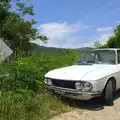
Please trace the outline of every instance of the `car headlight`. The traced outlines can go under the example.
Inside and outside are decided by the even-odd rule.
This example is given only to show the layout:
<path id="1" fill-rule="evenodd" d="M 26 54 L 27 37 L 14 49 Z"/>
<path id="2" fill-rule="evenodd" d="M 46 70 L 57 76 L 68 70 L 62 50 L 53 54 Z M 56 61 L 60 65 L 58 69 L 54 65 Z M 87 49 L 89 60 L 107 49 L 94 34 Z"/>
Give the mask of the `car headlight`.
<path id="1" fill-rule="evenodd" d="M 52 80 L 47 78 L 45 78 L 44 83 L 48 85 L 52 85 Z"/>
<path id="2" fill-rule="evenodd" d="M 88 91 L 92 90 L 93 87 L 91 83 L 87 82 L 85 82 L 84 85 L 84 91 Z"/>
<path id="3" fill-rule="evenodd" d="M 45 84 L 47 84 L 47 78 L 45 78 L 44 81 Z"/>
<path id="4" fill-rule="evenodd" d="M 47 79 L 47 83 L 48 85 L 52 85 L 52 80 L 51 79 Z"/>
<path id="5" fill-rule="evenodd" d="M 82 90 L 83 88 L 83 87 L 82 83 L 78 82 L 75 83 L 75 88 L 78 90 Z"/>

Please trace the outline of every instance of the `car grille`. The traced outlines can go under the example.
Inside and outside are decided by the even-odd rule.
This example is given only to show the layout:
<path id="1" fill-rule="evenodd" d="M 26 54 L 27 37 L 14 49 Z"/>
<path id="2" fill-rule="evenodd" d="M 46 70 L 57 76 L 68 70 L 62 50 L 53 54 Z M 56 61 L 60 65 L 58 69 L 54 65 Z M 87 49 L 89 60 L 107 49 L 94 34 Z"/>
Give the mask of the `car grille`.
<path id="1" fill-rule="evenodd" d="M 66 88 L 75 89 L 75 83 L 76 82 L 72 81 L 58 80 L 52 79 L 52 83 L 54 86 Z"/>

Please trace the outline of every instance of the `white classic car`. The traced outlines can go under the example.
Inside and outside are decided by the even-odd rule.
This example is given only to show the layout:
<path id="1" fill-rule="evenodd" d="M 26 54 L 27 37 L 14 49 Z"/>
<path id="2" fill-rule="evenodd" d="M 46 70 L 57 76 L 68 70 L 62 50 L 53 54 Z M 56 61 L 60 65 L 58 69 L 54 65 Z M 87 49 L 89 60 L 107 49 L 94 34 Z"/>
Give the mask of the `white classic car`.
<path id="1" fill-rule="evenodd" d="M 45 78 L 44 82 L 47 88 L 52 90 L 57 93 L 63 96 L 65 96 L 71 98 L 82 100 L 88 100 L 92 98 L 100 96 L 104 96 L 104 101 L 105 99 L 106 104 L 111 105 L 113 102 L 113 91 L 115 91 L 119 89 L 120 87 L 120 49 L 113 49 L 107 48 L 109 49 L 99 49 L 91 50 L 84 52 L 80 59 L 76 65 L 60 68 L 53 70 L 52 70 L 45 74 Z"/>

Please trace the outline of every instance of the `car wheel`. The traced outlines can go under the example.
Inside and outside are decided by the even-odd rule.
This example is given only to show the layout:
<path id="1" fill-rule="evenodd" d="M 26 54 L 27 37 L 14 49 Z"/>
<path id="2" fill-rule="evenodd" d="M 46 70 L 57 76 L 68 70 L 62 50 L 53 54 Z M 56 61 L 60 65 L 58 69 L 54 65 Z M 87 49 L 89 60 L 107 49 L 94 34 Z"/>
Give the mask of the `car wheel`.
<path id="1" fill-rule="evenodd" d="M 104 95 L 106 105 L 113 105 L 113 87 L 112 80 L 109 80 L 106 86 L 105 91 L 105 97 Z"/>

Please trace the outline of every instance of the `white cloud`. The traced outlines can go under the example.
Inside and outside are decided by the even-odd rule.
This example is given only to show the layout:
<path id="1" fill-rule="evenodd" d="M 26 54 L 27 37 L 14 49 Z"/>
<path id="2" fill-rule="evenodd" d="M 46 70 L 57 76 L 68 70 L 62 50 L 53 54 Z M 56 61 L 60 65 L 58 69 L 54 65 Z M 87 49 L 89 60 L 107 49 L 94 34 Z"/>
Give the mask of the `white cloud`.
<path id="1" fill-rule="evenodd" d="M 95 41 L 98 41 L 102 44 L 102 45 L 106 43 L 109 38 L 109 37 L 113 35 L 113 33 L 105 33 L 107 34 L 103 34 L 99 36 L 97 36 L 94 40 L 94 41 L 91 41 L 85 44 L 85 46 L 90 47 L 92 47 Z"/>
<path id="2" fill-rule="evenodd" d="M 33 41 L 33 42 L 38 44 L 41 45 L 49 47 L 53 47 L 70 48 L 76 48 L 85 47 L 89 47 L 93 46 L 94 41 L 98 41 L 102 44 L 107 43 L 105 42 L 109 39 L 107 38 L 113 34 L 111 33 L 112 32 L 103 34 L 96 36 L 81 36 L 75 33 L 78 33 L 82 31 L 88 29 L 86 28 L 91 27 L 86 25 L 85 25 L 79 22 L 78 22 L 74 24 L 69 24 L 66 22 L 52 22 L 54 23 L 49 23 L 40 25 L 38 28 L 38 29 L 40 32 L 41 33 L 47 36 L 48 36 L 49 39 L 47 43 L 45 43 L 39 40 Z M 99 28 L 98 31 L 107 31 L 111 29 L 113 27 L 110 27 L 106 28 Z"/>
<path id="3" fill-rule="evenodd" d="M 101 37 L 96 40 L 100 41 L 101 44 L 105 44 L 107 41 L 109 37 L 113 35 L 113 33 L 106 33 L 108 34 L 104 34 L 100 36 Z"/>
<path id="4" fill-rule="evenodd" d="M 39 40 L 33 41 L 32 42 L 37 44 L 42 45 L 49 47 L 51 46 L 54 47 L 63 47 L 63 44 L 62 44 L 64 41 L 64 44 L 72 44 L 73 41 L 70 39 L 73 38 L 76 36 L 75 34 L 83 30 L 89 29 L 87 28 L 92 26 L 85 25 L 80 22 L 79 21 L 75 23 L 69 24 L 66 22 L 58 21 L 60 22 L 55 22 L 43 24 L 38 27 L 39 32 L 42 34 L 46 35 L 49 39 L 47 43 L 44 43 Z"/>
<path id="5" fill-rule="evenodd" d="M 52 22 L 54 23 L 49 23 L 43 24 L 38 27 L 38 29 L 40 32 L 41 33 L 47 36 L 48 36 L 49 40 L 60 40 L 65 38 L 69 36 L 70 34 L 78 32 L 80 29 L 85 29 L 89 27 L 85 25 L 83 25 L 83 24 L 79 22 L 74 24 L 69 24 L 66 22 L 61 22 L 63 23 L 57 22 Z"/>
<path id="6" fill-rule="evenodd" d="M 89 38 L 89 41 L 88 42 L 84 42 L 76 45 L 70 44 L 69 43 L 64 45 L 63 48 L 65 47 L 66 48 L 75 48 L 88 47 L 92 47 L 95 41 L 99 41 L 101 44 L 105 44 L 107 41 L 109 37 L 113 35 L 113 33 L 105 33 L 107 34 L 102 34 L 102 35 Z M 82 38 L 80 37 L 77 38 L 82 41 Z M 75 41 L 75 39 L 72 40 Z M 93 39 L 92 40 L 92 38 L 93 38 Z M 91 40 L 90 41 L 90 39 L 91 39 Z"/>
<path id="7" fill-rule="evenodd" d="M 42 42 L 39 40 L 38 39 L 37 44 L 49 47 L 53 47 L 64 48 L 75 48 L 88 47 L 92 47 L 95 41 L 99 41 L 101 44 L 105 44 L 107 41 L 110 35 L 111 36 L 114 34 L 112 33 L 105 33 L 107 34 L 102 34 L 98 36 L 90 36 L 92 37 L 85 36 L 87 37 L 83 36 L 71 36 L 70 38 L 68 37 L 67 39 L 63 40 L 64 42 L 65 43 L 61 45 L 57 43 L 54 41 L 50 42 L 52 41 L 48 41 L 48 43 L 46 44 Z M 83 41 L 84 40 L 86 41 Z"/>
<path id="8" fill-rule="evenodd" d="M 113 27 L 105 27 L 101 28 L 97 28 L 96 31 L 99 32 L 106 32 L 114 30 L 113 29 Z"/>

